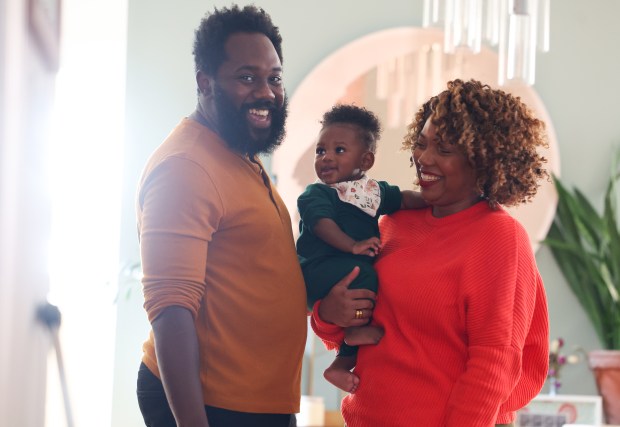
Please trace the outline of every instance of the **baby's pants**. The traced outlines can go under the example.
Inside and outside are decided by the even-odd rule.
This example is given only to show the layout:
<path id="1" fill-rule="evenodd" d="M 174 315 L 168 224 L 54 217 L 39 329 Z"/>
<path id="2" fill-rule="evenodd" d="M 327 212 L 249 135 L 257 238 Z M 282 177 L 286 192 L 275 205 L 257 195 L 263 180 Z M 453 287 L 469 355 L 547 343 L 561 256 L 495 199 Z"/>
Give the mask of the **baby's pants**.
<path id="1" fill-rule="evenodd" d="M 359 266 L 360 270 L 359 274 L 349 286 L 349 289 L 368 289 L 377 293 L 378 285 L 378 280 L 377 275 L 371 263 L 360 260 L 361 259 L 347 256 L 331 256 L 305 262 L 302 266 L 307 292 L 308 307 L 311 309 L 316 301 L 321 299 L 326 296 L 334 285 L 352 271 L 355 266 Z M 338 355 L 343 356 L 350 356 L 355 355 L 357 351 L 357 347 L 353 347 L 343 343 L 339 350 Z"/>

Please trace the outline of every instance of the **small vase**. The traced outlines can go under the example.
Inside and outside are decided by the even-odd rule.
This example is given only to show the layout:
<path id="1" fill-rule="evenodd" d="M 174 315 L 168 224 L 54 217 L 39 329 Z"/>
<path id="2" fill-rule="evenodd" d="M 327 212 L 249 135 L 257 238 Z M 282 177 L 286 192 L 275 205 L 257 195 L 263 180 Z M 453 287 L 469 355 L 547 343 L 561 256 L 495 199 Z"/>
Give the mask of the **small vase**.
<path id="1" fill-rule="evenodd" d="M 555 376 L 552 376 L 548 378 L 549 385 L 549 389 L 548 394 L 551 396 L 556 396 L 558 393 L 559 383 Z"/>

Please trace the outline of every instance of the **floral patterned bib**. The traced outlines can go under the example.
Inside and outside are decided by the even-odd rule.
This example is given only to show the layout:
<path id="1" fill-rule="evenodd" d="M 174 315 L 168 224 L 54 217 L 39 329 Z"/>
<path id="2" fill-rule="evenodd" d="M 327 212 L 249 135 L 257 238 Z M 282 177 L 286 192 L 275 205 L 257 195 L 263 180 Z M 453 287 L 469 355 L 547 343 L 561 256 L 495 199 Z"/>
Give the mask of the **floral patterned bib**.
<path id="1" fill-rule="evenodd" d="M 339 199 L 343 202 L 351 204 L 357 207 L 372 217 L 376 216 L 378 210 L 381 202 L 381 195 L 380 188 L 376 180 L 370 179 L 365 175 L 358 180 L 346 181 L 327 185 L 337 190 Z"/>

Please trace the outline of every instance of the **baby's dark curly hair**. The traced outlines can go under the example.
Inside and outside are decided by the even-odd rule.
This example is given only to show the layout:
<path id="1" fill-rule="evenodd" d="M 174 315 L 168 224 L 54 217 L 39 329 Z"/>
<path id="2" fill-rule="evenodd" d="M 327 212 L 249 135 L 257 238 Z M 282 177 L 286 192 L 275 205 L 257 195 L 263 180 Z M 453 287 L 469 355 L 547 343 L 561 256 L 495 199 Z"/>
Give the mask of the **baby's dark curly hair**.
<path id="1" fill-rule="evenodd" d="M 216 74 L 217 70 L 226 58 L 225 49 L 225 44 L 231 34 L 242 32 L 249 33 L 262 33 L 270 39 L 277 53 L 281 63 L 283 63 L 282 50 L 282 38 L 278 28 L 272 23 L 271 18 L 264 10 L 253 5 L 248 5 L 240 9 L 238 5 L 234 5 L 229 8 L 214 9 L 213 13 L 207 13 L 201 21 L 199 26 L 195 33 L 193 52 L 196 71 L 201 71 L 212 76 Z"/>
<path id="2" fill-rule="evenodd" d="M 367 146 L 368 150 L 375 154 L 377 143 L 381 134 L 381 125 L 377 116 L 372 112 L 363 107 L 359 107 L 355 105 L 345 104 L 337 104 L 324 114 L 321 123 L 323 128 L 335 124 L 348 124 L 353 125 L 359 128 L 360 136 L 362 140 Z"/>
<path id="3" fill-rule="evenodd" d="M 466 82 L 458 79 L 447 83 L 448 89 L 433 97 L 422 106 L 409 126 L 402 147 L 410 151 L 417 141 L 425 123 L 429 118 L 436 127 L 440 139 L 456 146 L 466 155 L 476 172 L 479 193 L 488 200 L 489 205 L 494 209 L 499 204 L 510 206 L 531 201 L 539 186 L 538 181 L 543 178 L 550 179 L 543 165 L 547 160 L 536 151 L 540 147 L 548 147 L 544 122 L 536 118 L 526 105 L 519 98 L 500 90 L 493 89 L 479 81 L 471 80 Z"/>

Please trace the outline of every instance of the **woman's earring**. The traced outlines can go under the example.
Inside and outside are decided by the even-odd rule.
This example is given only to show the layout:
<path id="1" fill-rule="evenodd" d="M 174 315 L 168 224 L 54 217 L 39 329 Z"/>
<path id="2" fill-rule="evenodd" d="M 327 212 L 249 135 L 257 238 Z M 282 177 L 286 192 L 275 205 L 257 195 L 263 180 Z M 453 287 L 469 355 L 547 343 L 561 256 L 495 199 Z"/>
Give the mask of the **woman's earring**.
<path id="1" fill-rule="evenodd" d="M 409 160 L 410 160 L 410 167 L 413 167 L 414 165 L 414 161 L 412 155 Z"/>

